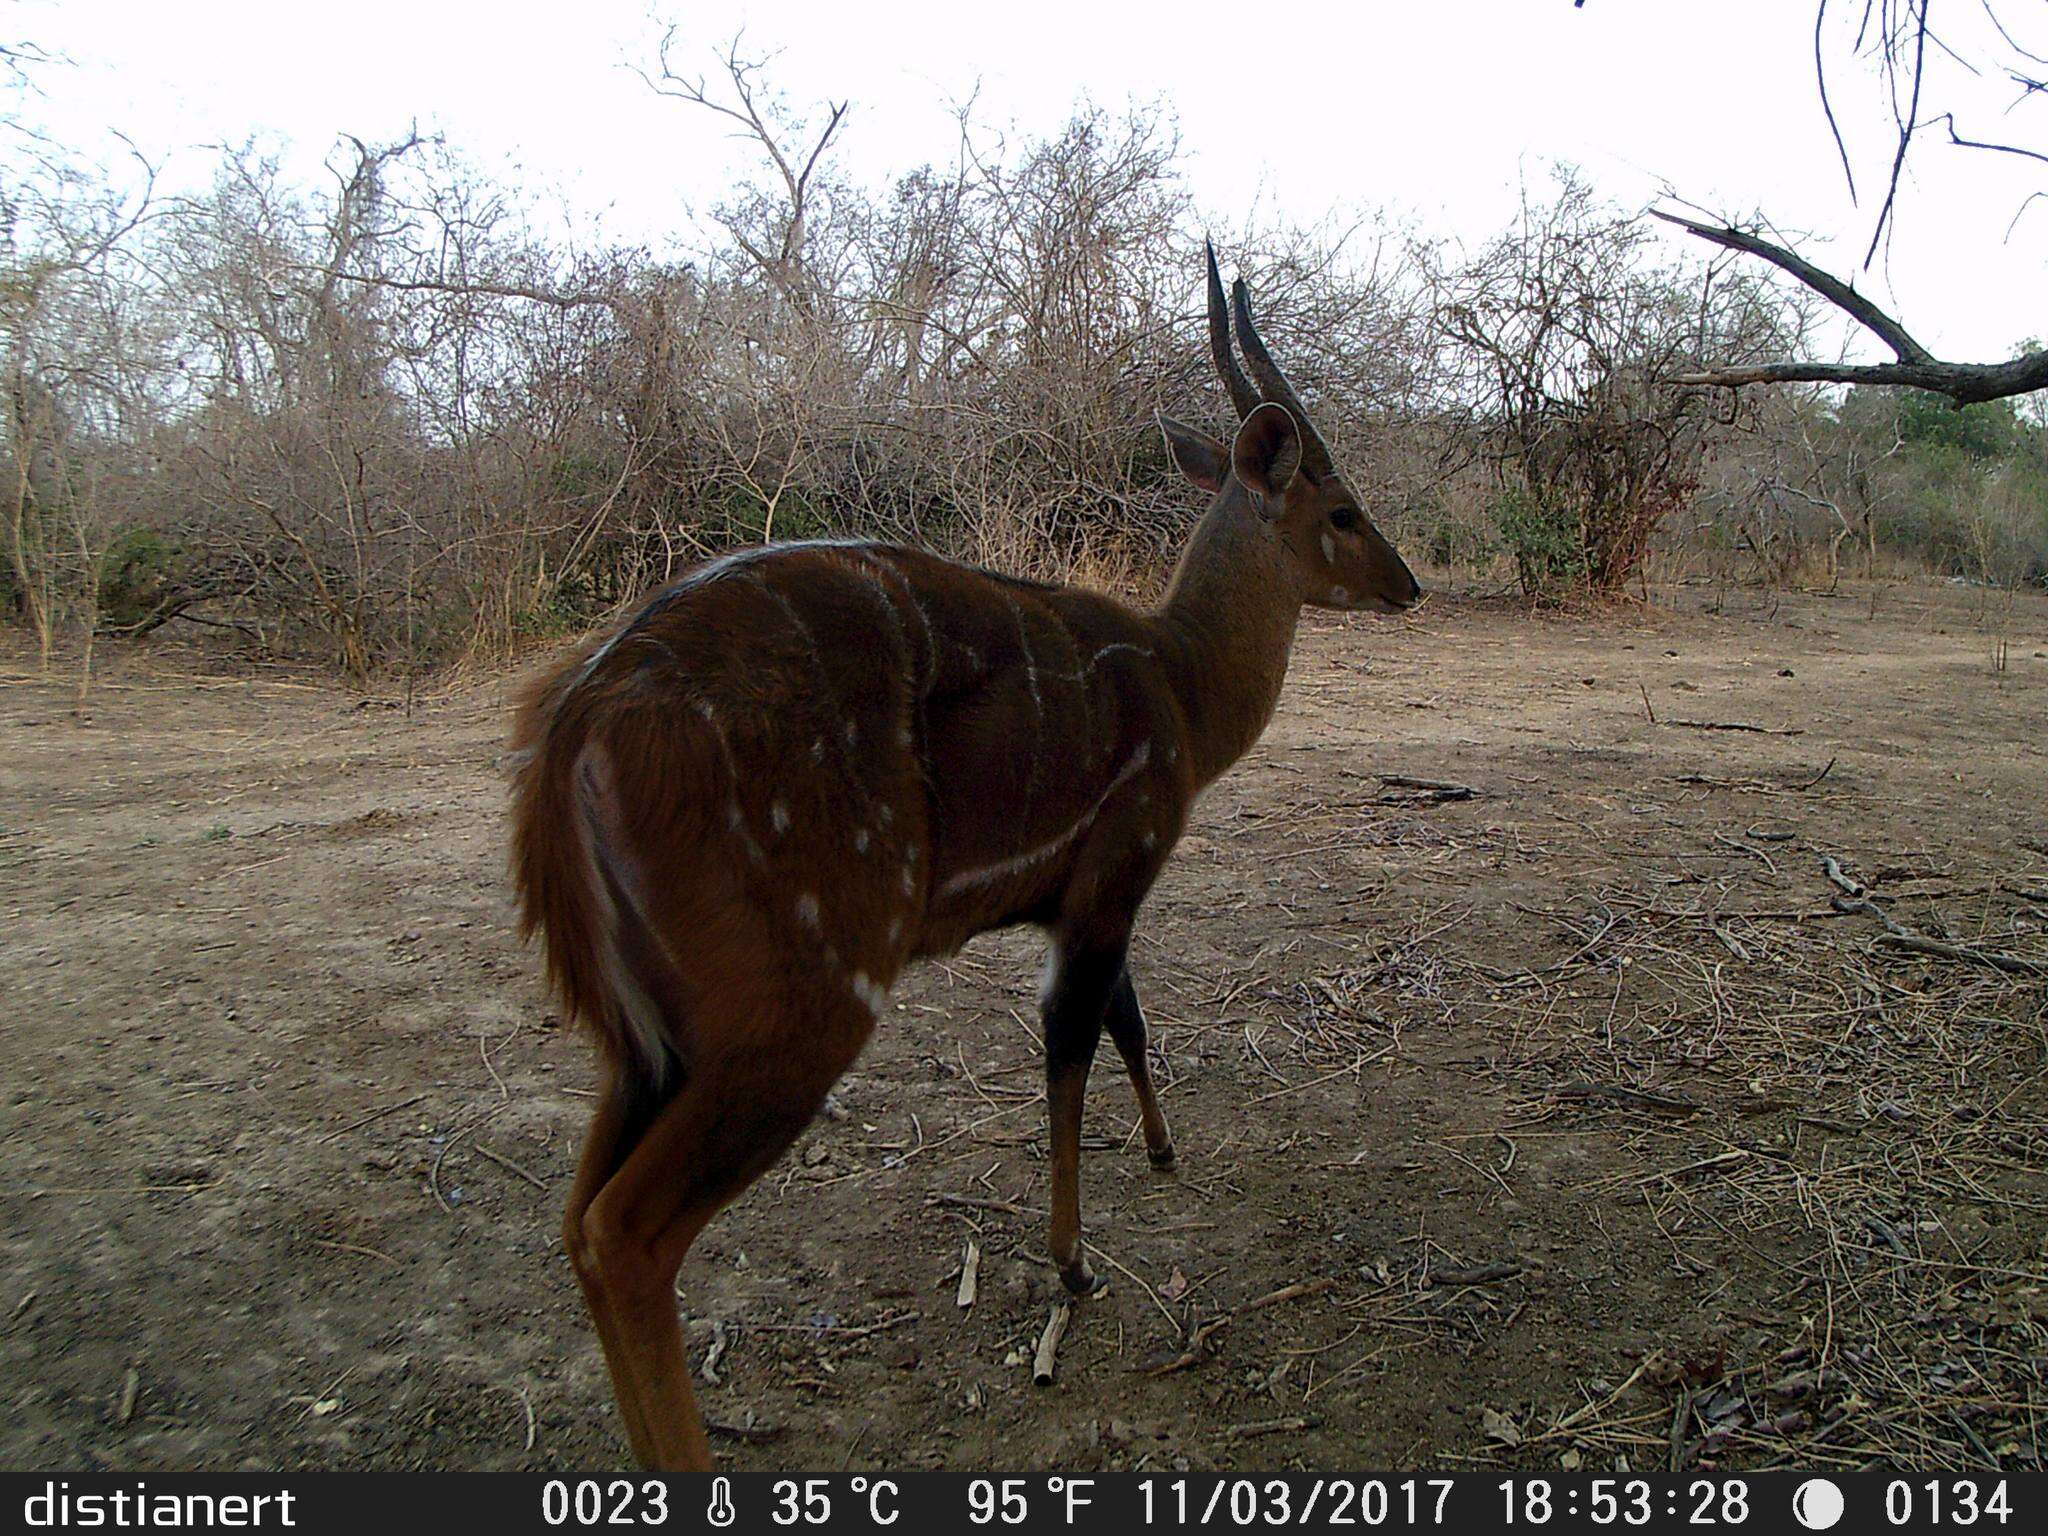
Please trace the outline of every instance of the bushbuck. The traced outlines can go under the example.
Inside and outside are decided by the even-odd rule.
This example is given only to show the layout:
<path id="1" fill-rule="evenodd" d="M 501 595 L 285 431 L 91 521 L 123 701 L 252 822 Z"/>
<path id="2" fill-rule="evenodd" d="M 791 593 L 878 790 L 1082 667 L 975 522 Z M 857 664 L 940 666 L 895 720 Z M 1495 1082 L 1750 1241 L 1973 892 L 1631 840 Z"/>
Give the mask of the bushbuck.
<path id="1" fill-rule="evenodd" d="M 548 976 L 565 1007 L 601 1044 L 609 1080 L 588 1130 L 564 1217 L 564 1241 L 600 1338 L 633 1454 L 651 1469 L 706 1469 L 710 1456 L 684 1353 L 674 1281 L 697 1234 L 798 1138 L 871 1035 L 905 966 L 993 929 L 1031 923 L 1050 937 L 1042 1010 L 1052 1174 L 1050 1253 L 1069 1291 L 1095 1287 L 1080 1236 L 1078 1169 L 1084 1088 L 1105 1025 L 1133 1082 L 1150 1162 L 1170 1169 L 1175 1151 L 1149 1075 L 1146 1024 L 1127 961 L 1135 919 L 1201 792 L 1255 742 L 1275 711 L 1302 605 L 1399 612 L 1419 600 L 1417 580 L 1362 508 L 1255 327 L 1241 278 L 1227 310 L 1212 248 L 1208 258 L 1209 343 L 1239 423 L 1229 444 L 1162 415 L 1165 443 L 1180 471 L 1210 497 L 1158 608 L 1142 613 L 1106 595 L 1005 577 L 913 549 L 851 540 L 760 545 L 697 566 L 528 692 L 519 709 L 513 748 L 512 865 L 525 931 L 543 930 Z"/>

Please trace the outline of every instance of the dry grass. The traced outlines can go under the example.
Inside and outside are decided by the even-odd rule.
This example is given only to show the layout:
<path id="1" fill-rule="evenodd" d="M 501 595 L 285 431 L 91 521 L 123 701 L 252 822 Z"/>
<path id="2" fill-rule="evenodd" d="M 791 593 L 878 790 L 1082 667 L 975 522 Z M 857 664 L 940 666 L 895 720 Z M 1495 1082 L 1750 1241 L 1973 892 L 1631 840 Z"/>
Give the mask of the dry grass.
<path id="1" fill-rule="evenodd" d="M 1641 1394 L 1616 1391 L 1504 1433 L 1506 1443 L 1677 1469 L 1736 1456 L 1746 1465 L 1955 1467 L 2039 1464 L 2048 1312 L 2048 1249 L 2014 1259 L 1998 1228 L 2037 1230 L 2048 1205 L 2048 1124 L 2036 1089 L 2048 1054 L 2048 859 L 2022 851 L 1988 878 L 1962 878 L 1925 852 L 1856 878 L 1829 853 L 1789 833 L 1758 829 L 1734 846 L 1782 895 L 1769 905 L 1731 906 L 1681 868 L 1639 889 L 1602 889 L 1571 908 L 1525 913 L 1555 937 L 1559 958 L 1513 972 L 1482 964 L 1458 938 L 1467 911 L 1439 907 L 1380 943 L 1371 961 L 1312 976 L 1274 1009 L 1300 1064 L 1321 1073 L 1360 1071 L 1402 1050 L 1403 1024 L 1480 1019 L 1500 1048 L 1474 1070 L 1505 1085 L 1517 1105 L 1510 1124 L 1444 1148 L 1506 1189 L 1521 1141 L 1603 1130 L 1623 1155 L 1574 1193 L 1638 1208 L 1679 1269 L 1712 1281 L 1718 1268 L 1691 1251 L 1703 1234 L 1751 1248 L 1779 1277 L 1765 1319 L 1783 1341 L 1773 1353 L 1742 1358 L 1652 1353 L 1627 1385 L 1659 1389 L 1669 1401 L 1645 1408 Z M 1352 1304 L 1384 1325 L 1440 1326 L 1466 1302 L 1424 1252 L 1406 1277 L 1384 1277 Z M 1897 930 L 1935 936 L 1954 953 L 1932 956 L 1899 946 Z M 1377 837 L 1412 844 L 1412 831 L 1393 815 L 1376 824 Z M 1855 884 L 1854 899 L 1830 887 L 1830 874 Z"/>

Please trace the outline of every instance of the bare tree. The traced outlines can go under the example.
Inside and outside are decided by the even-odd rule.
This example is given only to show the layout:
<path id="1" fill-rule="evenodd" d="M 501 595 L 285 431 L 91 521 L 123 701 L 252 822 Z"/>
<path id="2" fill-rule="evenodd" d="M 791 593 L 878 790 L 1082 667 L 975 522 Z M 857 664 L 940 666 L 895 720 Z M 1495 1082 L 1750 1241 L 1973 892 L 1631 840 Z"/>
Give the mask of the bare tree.
<path id="1" fill-rule="evenodd" d="M 1466 437 L 1484 454 L 1496 486 L 1493 514 L 1528 595 L 1548 597 L 1577 585 L 1613 592 L 1637 573 L 1657 528 L 1697 490 L 1708 449 L 1737 419 L 1715 413 L 1706 397 L 1670 387 L 1706 354 L 1752 355 L 1797 341 L 1800 319 L 1767 285 L 1658 263 L 1650 234 L 1639 219 L 1603 205 L 1579 173 L 1566 168 L 1548 201 L 1526 200 L 1518 223 L 1467 261 L 1434 271 L 1440 322 L 1458 367 L 1451 380 L 1451 401 L 1467 415 Z"/>
<path id="2" fill-rule="evenodd" d="M 2025 45 L 2016 29 L 2016 8 L 1985 0 L 1966 8 L 1978 24 L 1967 39 L 1933 29 L 1931 0 L 1866 0 L 1845 8 L 1854 24 L 1846 39 L 1850 56 L 1871 63 L 1893 125 L 1893 140 L 1863 267 L 1867 271 L 1896 226 L 1898 194 L 1907 166 L 1929 139 L 1946 147 L 1993 154 L 2048 166 L 2048 152 L 2024 142 L 2019 130 L 2021 110 L 2039 106 L 2048 87 L 2048 38 Z M 1750 364 L 1728 360 L 1688 373 L 1682 383 L 1730 388 L 1759 383 L 1859 384 L 1924 389 L 1945 395 L 1959 407 L 2048 388 L 2048 349 L 2032 349 L 2007 362 L 1954 362 L 1937 359 L 1908 330 L 1852 285 L 1820 269 L 1762 229 L 1664 211 L 1658 216 L 1709 242 L 1769 262 L 1836 306 L 1885 344 L 1895 361 L 1874 365 L 1793 359 Z M 1852 196 L 1857 196 L 1856 168 L 1837 122 L 1829 81 L 1829 51 L 1844 40 L 1829 31 L 1830 0 L 1815 0 L 1814 58 L 1818 90 Z M 2011 97 L 2001 116 L 2014 132 L 1991 139 L 1959 127 L 1957 106 L 1942 103 L 1969 85 L 1981 87 L 2002 80 Z M 2043 195 L 2035 190 L 2019 212 Z M 1956 72 L 1947 78 L 1939 72 L 1945 63 Z"/>
<path id="3" fill-rule="evenodd" d="M 52 154 L 38 153 L 22 174 L 0 184 L 0 388 L 6 393 L 0 438 L 7 459 L 5 540 L 10 583 L 46 668 L 61 629 L 74 626 L 87 640 L 80 695 L 90 680 L 90 639 L 97 621 L 99 562 L 124 505 L 133 498 L 164 403 L 159 394 L 168 361 L 164 341 L 146 311 L 139 243 L 157 209 L 154 166 L 135 154 L 136 175 L 126 190 Z"/>

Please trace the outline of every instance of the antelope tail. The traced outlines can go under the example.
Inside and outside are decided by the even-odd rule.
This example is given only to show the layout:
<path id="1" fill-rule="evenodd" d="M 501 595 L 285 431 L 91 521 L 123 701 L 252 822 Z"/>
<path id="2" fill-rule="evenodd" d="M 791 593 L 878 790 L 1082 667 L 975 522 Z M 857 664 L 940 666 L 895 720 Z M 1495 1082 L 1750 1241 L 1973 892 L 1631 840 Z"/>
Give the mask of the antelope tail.
<path id="1" fill-rule="evenodd" d="M 512 877 L 519 904 L 520 936 L 542 933 L 548 980 L 569 1018 L 592 1032 L 623 1078 L 638 1089 L 665 1091 L 680 1069 L 684 1017 L 676 968 L 649 918 L 625 817 L 615 756 L 593 727 L 595 711 L 576 690 L 584 669 L 580 661 L 540 679 L 519 703 L 512 740 Z"/>

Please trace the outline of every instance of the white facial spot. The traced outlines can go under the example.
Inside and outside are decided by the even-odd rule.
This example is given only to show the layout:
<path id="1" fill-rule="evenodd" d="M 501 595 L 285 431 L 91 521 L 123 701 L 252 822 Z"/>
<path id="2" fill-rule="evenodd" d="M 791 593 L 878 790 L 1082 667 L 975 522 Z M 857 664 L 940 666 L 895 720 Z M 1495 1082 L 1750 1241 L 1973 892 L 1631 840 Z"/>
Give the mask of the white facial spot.
<path id="1" fill-rule="evenodd" d="M 1327 563 L 1334 565 L 1336 558 L 1336 552 L 1333 538 L 1327 531 L 1321 535 L 1320 541 L 1322 552 Z"/>
<path id="2" fill-rule="evenodd" d="M 811 893 L 804 893 L 797 901 L 795 910 L 798 921 L 815 932 L 820 926 L 820 909 L 817 897 Z"/>
<path id="3" fill-rule="evenodd" d="M 778 799 L 771 805 L 771 823 L 776 834 L 781 835 L 789 829 L 790 818 L 786 805 Z"/>
<path id="4" fill-rule="evenodd" d="M 855 995 L 868 1009 L 872 1016 L 879 1018 L 886 1007 L 888 999 L 888 991 L 874 982 L 863 971 L 855 971 L 852 976 L 850 985 Z"/>

